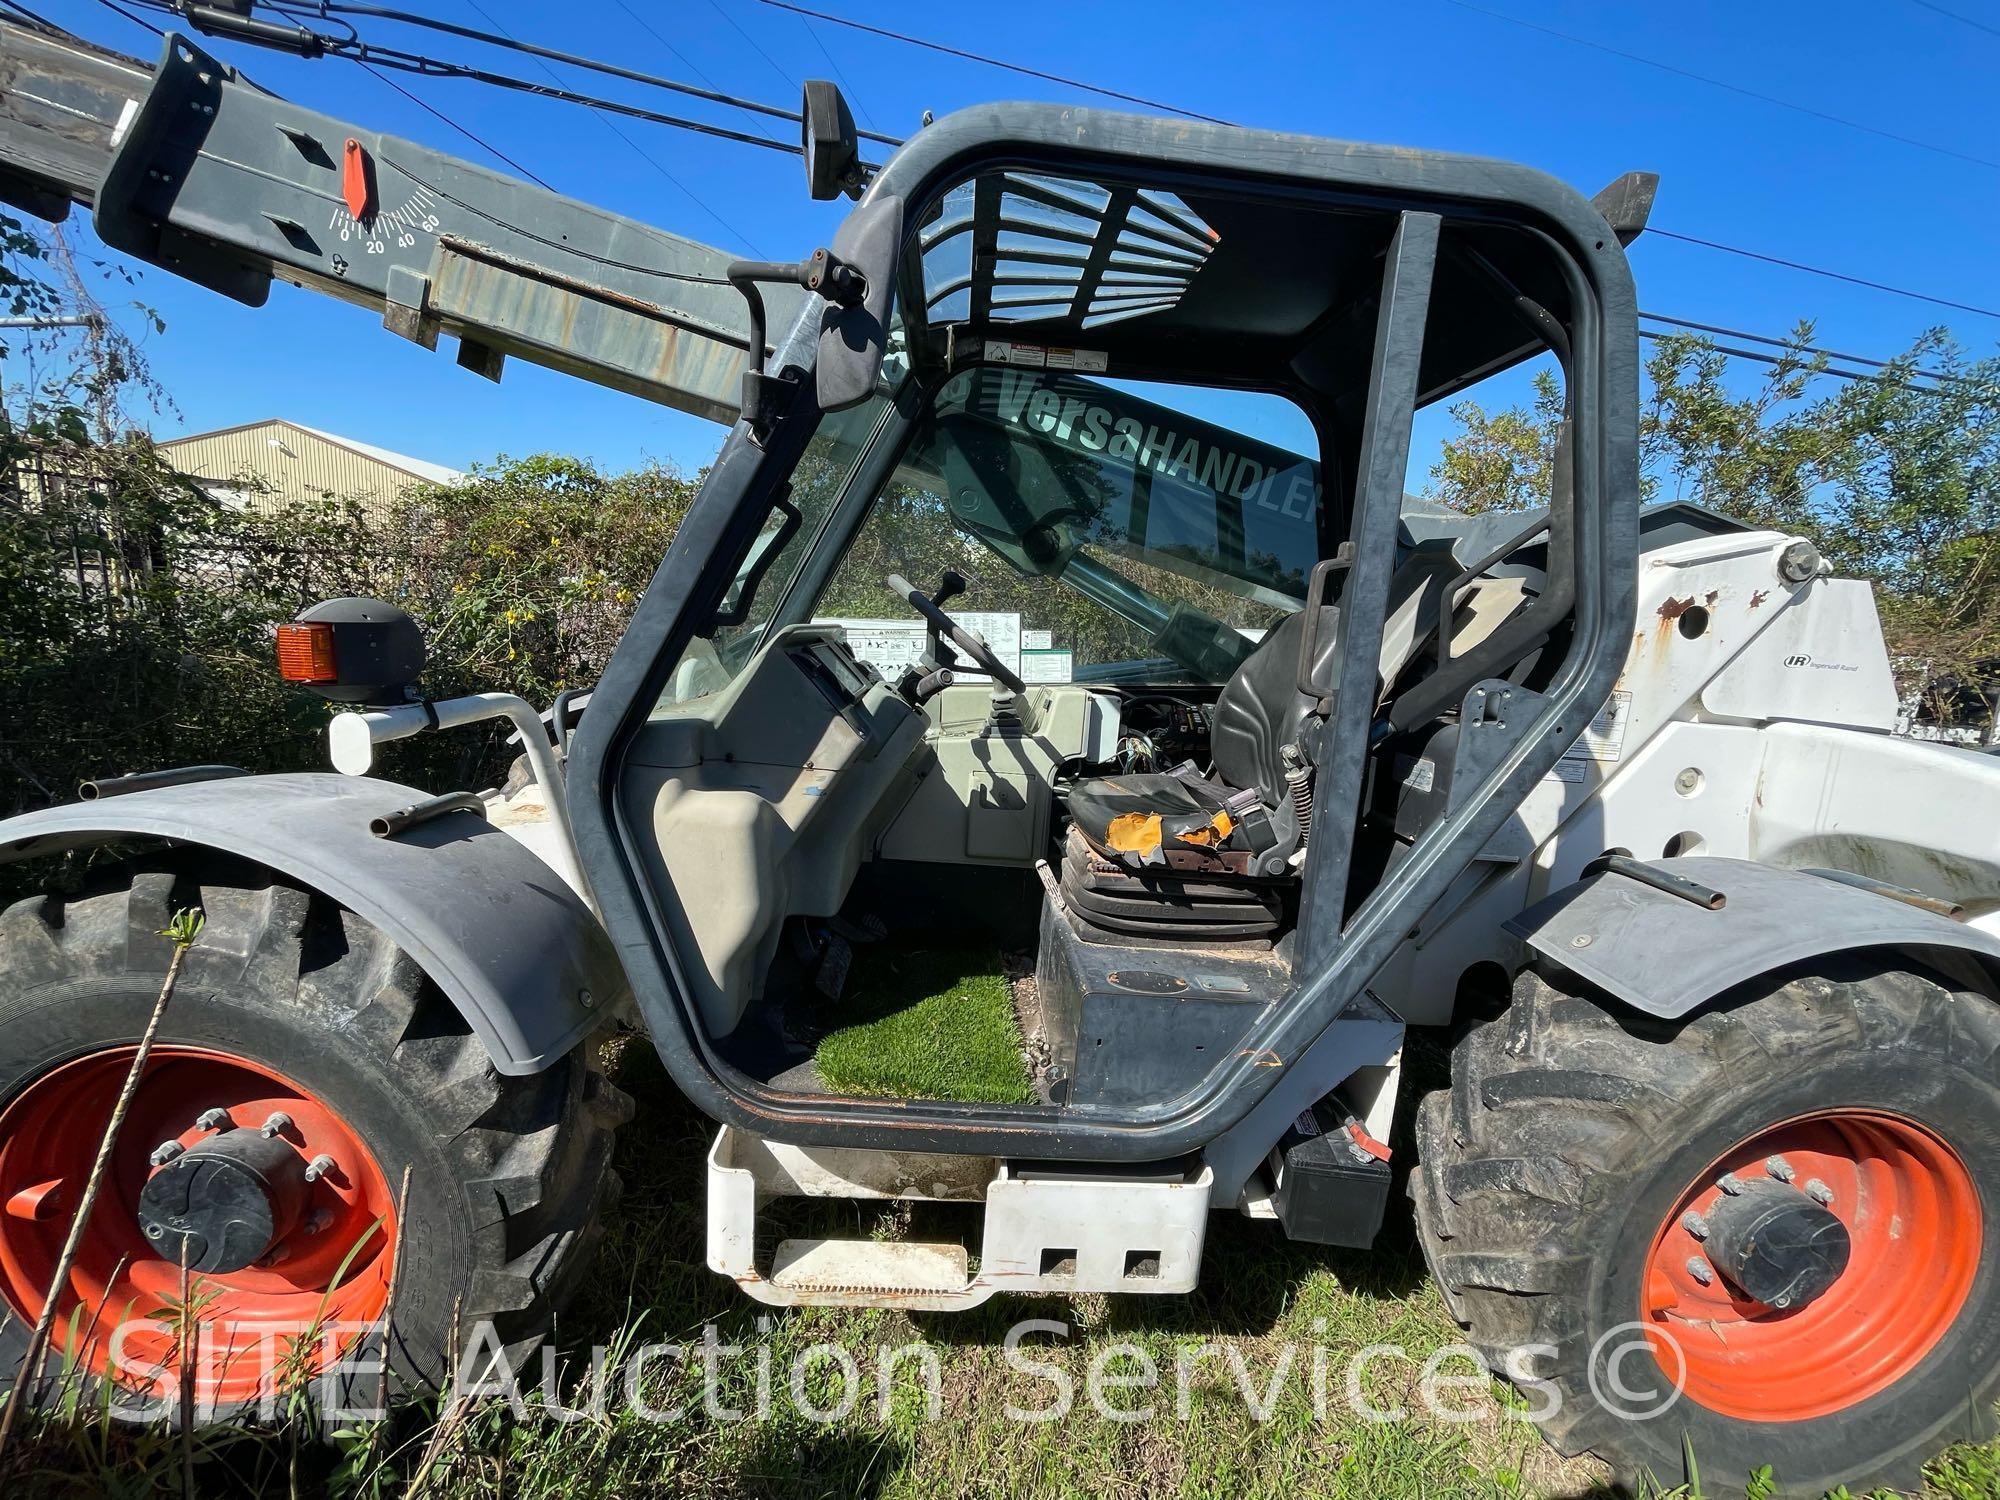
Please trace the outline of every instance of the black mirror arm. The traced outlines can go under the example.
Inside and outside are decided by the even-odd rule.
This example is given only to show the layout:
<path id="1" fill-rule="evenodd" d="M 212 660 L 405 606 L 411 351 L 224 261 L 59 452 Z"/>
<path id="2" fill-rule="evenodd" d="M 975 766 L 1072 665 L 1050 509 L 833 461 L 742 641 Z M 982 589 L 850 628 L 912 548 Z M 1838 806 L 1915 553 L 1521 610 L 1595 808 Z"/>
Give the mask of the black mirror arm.
<path id="1" fill-rule="evenodd" d="M 751 426 L 753 438 L 761 444 L 779 411 L 779 386 L 787 380 L 785 374 L 771 375 L 762 370 L 768 347 L 767 310 L 758 283 L 797 285 L 842 308 L 858 306 L 867 294 L 867 278 L 849 263 L 822 246 L 809 259 L 797 262 L 731 261 L 725 272 L 726 278 L 745 300 L 750 325 L 741 390 L 741 418 Z"/>

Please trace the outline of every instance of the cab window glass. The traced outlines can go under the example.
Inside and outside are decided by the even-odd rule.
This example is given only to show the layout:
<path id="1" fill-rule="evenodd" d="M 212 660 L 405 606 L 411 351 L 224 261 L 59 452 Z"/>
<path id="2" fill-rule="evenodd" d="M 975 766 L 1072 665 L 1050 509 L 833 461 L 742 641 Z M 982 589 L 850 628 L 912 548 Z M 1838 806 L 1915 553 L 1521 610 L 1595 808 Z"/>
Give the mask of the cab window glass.
<path id="1" fill-rule="evenodd" d="M 948 567 L 976 580 L 949 608 L 979 629 L 1031 681 L 1223 682 L 1273 624 L 1298 608 L 1319 547 L 1320 469 L 1315 457 L 1272 441 L 1307 432 L 1300 412 L 1279 397 L 1176 388 L 1137 389 L 1047 370 L 985 367 L 958 375 L 938 389 L 903 458 L 820 600 L 815 617 L 843 622 L 856 649 L 890 672 L 921 643 L 921 628 L 885 583 L 892 571 L 933 589 Z"/>

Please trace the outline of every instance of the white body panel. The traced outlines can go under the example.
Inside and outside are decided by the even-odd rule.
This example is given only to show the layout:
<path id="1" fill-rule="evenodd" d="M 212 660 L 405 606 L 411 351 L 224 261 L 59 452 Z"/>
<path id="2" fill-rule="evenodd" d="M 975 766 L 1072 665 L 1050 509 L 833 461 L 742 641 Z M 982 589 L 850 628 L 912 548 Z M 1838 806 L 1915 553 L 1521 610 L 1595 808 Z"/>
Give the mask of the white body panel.
<path id="1" fill-rule="evenodd" d="M 1793 538 L 1760 531 L 1684 543 L 1642 555 L 1637 624 L 1610 714 L 1526 800 L 1493 849 L 1533 847 L 1531 860 L 1475 865 L 1391 962 L 1378 985 L 1412 1024 L 1441 1024 L 1450 1018 L 1461 976 L 1478 963 L 1517 968 L 1521 949 L 1500 927 L 1524 907 L 1578 878 L 1585 864 L 1610 849 L 1645 859 L 1689 852 L 1750 859 L 1782 866 L 1839 868 L 1963 903 L 1970 919 L 2000 930 L 2000 759 L 1891 735 L 1897 707 L 1891 667 L 1868 584 L 1818 577 L 1796 585 L 1782 581 L 1777 561 Z"/>

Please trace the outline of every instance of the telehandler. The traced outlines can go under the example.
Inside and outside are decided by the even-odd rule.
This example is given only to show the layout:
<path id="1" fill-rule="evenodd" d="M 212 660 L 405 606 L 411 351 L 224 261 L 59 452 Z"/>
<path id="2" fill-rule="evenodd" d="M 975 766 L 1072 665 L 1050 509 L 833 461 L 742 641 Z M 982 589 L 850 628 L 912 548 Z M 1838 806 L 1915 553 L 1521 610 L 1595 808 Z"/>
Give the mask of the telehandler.
<path id="1" fill-rule="evenodd" d="M 1244 1213 L 1295 1239 L 1366 1247 L 1405 1180 L 1424 1253 L 1451 1312 L 1498 1373 L 1548 1398 L 1547 1439 L 1631 1470 L 1741 1476 L 1768 1462 L 1796 1492 L 1910 1482 L 1944 1444 L 1992 1433 L 2000 1352 L 2000 763 L 1905 738 L 1869 584 L 1832 577 L 1812 540 L 1640 498 L 1638 314 L 1624 246 L 1643 230 L 1654 182 L 1634 173 L 1591 200 L 1523 165 L 1047 104 L 993 104 L 937 119 L 871 170 L 835 91 L 808 87 L 801 138 L 815 197 L 859 197 L 829 247 L 795 263 L 748 263 L 259 93 L 179 34 L 152 68 L 11 24 L 0 28 L 0 193 L 52 218 L 83 202 L 107 244 L 253 303 L 275 277 L 381 310 L 388 327 L 493 376 L 511 354 L 730 420 L 730 433 L 599 683 L 540 712 L 505 694 L 426 699 L 421 628 L 388 600 L 334 600 L 278 631 L 283 675 L 336 699 L 329 773 L 139 772 L 0 825 L 0 860 L 116 845 L 84 891 L 20 901 L 0 919 L 0 1371 L 13 1370 L 167 962 L 170 912 L 205 914 L 56 1314 L 85 1366 L 109 1372 L 106 1330 L 192 1267 L 225 1354 L 314 1315 L 379 1319 L 392 1285 L 398 1370 L 434 1379 L 456 1322 L 530 1349 L 586 1267 L 628 1101 L 594 1071 L 591 1038 L 616 1021 L 643 1027 L 677 1087 L 717 1125 L 707 1164 L 708 1263 L 760 1302 L 957 1310 L 1002 1293 L 1183 1293 L 1196 1285 L 1210 1216 Z M 1031 946 L 1031 1103 L 843 1095 L 816 1068 L 804 1019 L 834 1004 L 857 944 Z M 1405 496 L 1413 414 L 1496 372 L 1541 357 L 1560 375 L 1564 416 L 1551 493 L 1533 513 L 1461 516 Z M 378 744 L 504 717 L 519 729 L 527 773 L 505 789 L 434 796 L 369 775 Z M 773 1200 L 804 1197 L 962 1204 L 961 1243 L 760 1234 Z M 1305 456 L 1187 413 L 1189 390 L 1289 402 L 1314 438 Z M 1416 1101 L 1401 1086 L 1410 1027 L 1449 1028 L 1449 1084 Z M 200 1376 L 219 1405 L 250 1403 L 253 1377 L 225 1360 Z M 1648 1420 L 1613 1398 L 1635 1385 L 1679 1396 Z"/>

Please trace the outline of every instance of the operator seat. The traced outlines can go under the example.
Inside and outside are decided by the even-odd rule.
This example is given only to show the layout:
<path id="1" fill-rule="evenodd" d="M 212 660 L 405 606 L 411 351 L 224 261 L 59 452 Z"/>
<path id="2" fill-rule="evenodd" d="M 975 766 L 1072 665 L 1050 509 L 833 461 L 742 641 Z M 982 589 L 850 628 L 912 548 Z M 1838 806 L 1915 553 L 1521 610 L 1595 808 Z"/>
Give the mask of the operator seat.
<path id="1" fill-rule="evenodd" d="M 1301 610 L 1272 629 L 1226 683 L 1215 704 L 1211 734 L 1212 778 L 1189 771 L 1129 774 L 1079 782 L 1070 791 L 1068 805 L 1074 828 L 1099 861 L 1147 877 L 1211 880 L 1218 876 L 1275 876 L 1289 874 L 1288 857 L 1299 844 L 1299 826 L 1285 767 L 1285 747 L 1297 746 L 1318 701 L 1299 688 L 1301 643 L 1307 617 Z M 1392 576 L 1381 660 L 1382 681 L 1394 680 L 1436 617 L 1438 596 L 1462 570 L 1445 541 L 1418 545 Z M 1321 605 L 1311 682 L 1335 685 L 1341 647 L 1339 604 Z"/>

